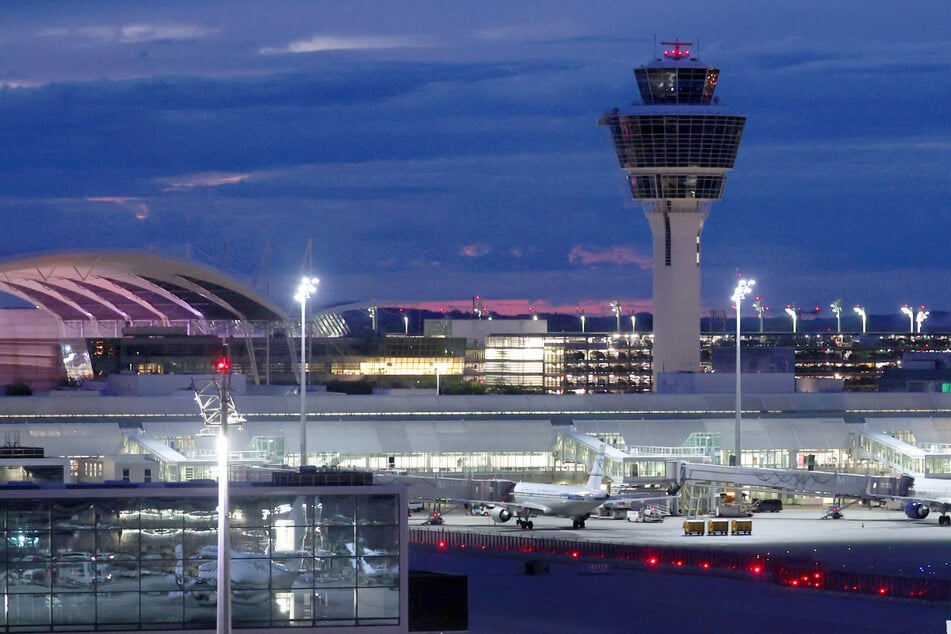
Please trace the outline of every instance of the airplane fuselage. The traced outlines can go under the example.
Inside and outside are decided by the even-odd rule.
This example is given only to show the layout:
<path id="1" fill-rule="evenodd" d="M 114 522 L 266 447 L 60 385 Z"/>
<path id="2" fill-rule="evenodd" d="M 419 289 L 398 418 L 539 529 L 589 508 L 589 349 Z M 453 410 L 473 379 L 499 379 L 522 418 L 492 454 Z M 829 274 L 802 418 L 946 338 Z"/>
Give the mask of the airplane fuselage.
<path id="1" fill-rule="evenodd" d="M 538 515 L 549 515 L 561 517 L 578 518 L 587 516 L 592 510 L 606 501 L 609 496 L 605 491 L 588 489 L 584 487 L 568 487 L 561 485 L 556 485 L 533 483 L 518 483 L 513 490 L 512 497 L 513 502 L 528 507 L 544 507 L 546 511 L 538 511 Z"/>

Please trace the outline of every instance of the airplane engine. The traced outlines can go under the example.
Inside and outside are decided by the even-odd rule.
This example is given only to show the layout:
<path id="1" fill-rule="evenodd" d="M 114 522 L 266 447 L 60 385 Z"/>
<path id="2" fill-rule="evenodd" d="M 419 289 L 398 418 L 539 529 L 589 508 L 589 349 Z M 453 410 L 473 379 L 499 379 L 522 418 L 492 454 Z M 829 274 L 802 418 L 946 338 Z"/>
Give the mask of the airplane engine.
<path id="1" fill-rule="evenodd" d="M 508 521 L 512 518 L 512 513 L 507 509 L 503 507 L 495 507 L 490 514 L 494 522 L 504 523 Z"/>
<path id="2" fill-rule="evenodd" d="M 916 501 L 912 501 L 907 504 L 905 508 L 905 513 L 908 518 L 913 519 L 924 519 L 930 514 L 930 508 L 926 505 Z"/>

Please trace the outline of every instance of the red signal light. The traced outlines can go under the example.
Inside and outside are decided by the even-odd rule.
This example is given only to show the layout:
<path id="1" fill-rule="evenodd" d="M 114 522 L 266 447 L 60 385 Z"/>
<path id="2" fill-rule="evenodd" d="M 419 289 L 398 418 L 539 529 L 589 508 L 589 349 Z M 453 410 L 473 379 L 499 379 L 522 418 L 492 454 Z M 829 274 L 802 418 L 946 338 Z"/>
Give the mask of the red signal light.
<path id="1" fill-rule="evenodd" d="M 215 364 L 215 368 L 217 372 L 221 373 L 225 373 L 230 371 L 231 366 L 231 362 L 229 358 L 223 357 L 216 360 Z"/>

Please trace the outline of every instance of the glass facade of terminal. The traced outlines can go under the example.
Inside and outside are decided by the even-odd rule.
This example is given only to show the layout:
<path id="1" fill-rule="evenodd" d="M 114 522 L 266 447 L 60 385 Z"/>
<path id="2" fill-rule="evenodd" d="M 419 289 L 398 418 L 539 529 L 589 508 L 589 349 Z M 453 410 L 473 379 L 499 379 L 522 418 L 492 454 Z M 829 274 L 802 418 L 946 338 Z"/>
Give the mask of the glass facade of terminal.
<path id="1" fill-rule="evenodd" d="M 0 632 L 215 629 L 217 564 L 217 487 L 124 487 L 0 490 L 0 518 L 5 533 L 0 558 L 4 610 L 0 611 Z M 395 487 L 236 487 L 231 488 L 230 514 L 232 621 L 234 628 L 294 628 L 375 626 L 374 631 L 400 631 L 402 587 L 400 534 L 405 508 Z"/>

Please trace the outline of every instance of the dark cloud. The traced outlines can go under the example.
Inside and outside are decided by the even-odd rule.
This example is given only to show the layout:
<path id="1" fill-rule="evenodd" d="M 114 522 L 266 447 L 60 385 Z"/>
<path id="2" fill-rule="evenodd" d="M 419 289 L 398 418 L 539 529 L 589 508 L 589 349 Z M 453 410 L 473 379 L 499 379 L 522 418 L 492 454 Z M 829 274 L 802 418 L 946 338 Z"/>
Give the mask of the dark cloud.
<path id="1" fill-rule="evenodd" d="M 573 303 L 586 296 L 649 298 L 650 276 L 642 256 L 651 252 L 650 233 L 639 207 L 631 202 L 606 133 L 596 122 L 599 113 L 637 98 L 631 68 L 652 59 L 653 40 L 693 32 L 701 57 L 721 67 L 721 105 L 749 117 L 736 168 L 729 176 L 724 200 L 714 204 L 703 234 L 704 296 L 709 305 L 725 307 L 736 266 L 759 278 L 763 294 L 807 302 L 824 293 L 888 307 L 904 292 L 902 303 L 945 302 L 934 281 L 948 278 L 944 237 L 951 233 L 951 216 L 943 194 L 951 143 L 948 119 L 940 105 L 951 99 L 945 30 L 928 5 L 902 10 L 883 2 L 865 3 L 861 10 L 809 1 L 758 12 L 756 4 L 639 7 L 652 25 L 650 33 L 616 17 L 625 7 L 602 11 L 556 0 L 457 13 L 433 4 L 384 3 L 357 11 L 347 3 L 276 2 L 266 15 L 252 4 L 182 3 L 145 9 L 104 1 L 84 10 L 0 9 L 0 79 L 23 85 L 0 90 L 0 211 L 4 219 L 0 256 L 59 248 L 141 248 L 194 257 L 250 277 L 268 268 L 278 289 L 300 269 L 310 239 L 324 298 L 415 296 L 450 299 L 473 295 L 547 298 L 552 303 Z M 314 49 L 327 40 L 355 48 L 296 54 L 259 54 L 302 42 Z M 915 41 L 903 42 L 898 33 L 916 33 Z"/>

